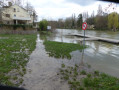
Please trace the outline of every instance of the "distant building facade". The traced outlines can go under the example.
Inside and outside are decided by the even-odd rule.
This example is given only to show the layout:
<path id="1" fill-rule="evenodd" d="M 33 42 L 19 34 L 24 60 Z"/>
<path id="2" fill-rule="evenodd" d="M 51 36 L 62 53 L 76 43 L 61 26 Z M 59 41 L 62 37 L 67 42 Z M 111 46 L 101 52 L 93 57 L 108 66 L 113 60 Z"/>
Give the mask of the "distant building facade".
<path id="1" fill-rule="evenodd" d="M 35 20 L 34 21 L 34 16 L 33 15 L 35 14 L 30 14 L 27 10 L 15 4 L 16 5 L 12 5 L 9 1 L 9 6 L 3 6 L 1 11 L 0 9 L 1 14 L 0 17 L 3 24 L 31 24 L 32 25 L 33 24 Z"/>

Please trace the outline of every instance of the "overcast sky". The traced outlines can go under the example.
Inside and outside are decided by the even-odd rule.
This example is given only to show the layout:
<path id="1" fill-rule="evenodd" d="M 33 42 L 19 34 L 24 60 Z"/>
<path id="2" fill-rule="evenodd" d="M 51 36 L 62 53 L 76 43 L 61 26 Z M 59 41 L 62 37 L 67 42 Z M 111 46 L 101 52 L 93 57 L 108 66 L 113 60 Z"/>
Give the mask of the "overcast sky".
<path id="1" fill-rule="evenodd" d="M 79 16 L 77 15 L 83 12 L 87 12 L 88 10 L 88 14 L 91 15 L 91 14 L 94 10 L 96 15 L 97 13 L 97 11 L 99 4 L 102 6 L 103 10 L 105 10 L 106 6 L 107 8 L 110 3 L 109 2 L 105 2 L 92 0 L 28 0 L 34 7 L 39 17 L 39 20 L 45 19 L 52 20 L 58 20 L 60 18 L 64 18 L 69 17 L 73 14 L 74 14 L 75 12 L 76 16 Z M 119 11 L 118 6 L 116 10 L 117 11 Z"/>

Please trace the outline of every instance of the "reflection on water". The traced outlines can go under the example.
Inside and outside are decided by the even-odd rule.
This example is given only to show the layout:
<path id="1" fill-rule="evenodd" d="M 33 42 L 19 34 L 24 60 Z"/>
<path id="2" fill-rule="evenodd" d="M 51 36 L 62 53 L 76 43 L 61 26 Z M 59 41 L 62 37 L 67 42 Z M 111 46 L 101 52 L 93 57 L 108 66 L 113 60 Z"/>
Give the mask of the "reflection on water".
<path id="1" fill-rule="evenodd" d="M 84 57 L 84 61 L 90 64 L 94 69 L 105 72 L 112 75 L 119 77 L 119 45 L 116 45 L 108 43 L 96 41 L 86 41 L 86 45 L 89 45 L 89 49 L 88 47 L 85 51 Z M 83 31 L 73 30 L 58 29 L 52 34 L 54 35 L 47 36 L 47 39 L 53 41 L 65 42 L 70 43 L 82 43 L 76 39 L 79 39 L 79 37 L 71 36 L 65 36 L 70 33 L 70 34 L 77 33 L 83 33 Z M 112 32 L 108 31 L 110 32 L 104 31 L 106 32 L 100 31 L 94 31 L 86 30 L 86 34 L 89 35 L 91 35 L 101 37 L 106 37 L 114 39 L 119 39 L 119 32 Z M 69 62 L 74 63 L 72 62 L 78 63 L 80 62 L 82 54 L 80 51 L 74 51 L 70 54 L 72 55 L 72 60 Z"/>

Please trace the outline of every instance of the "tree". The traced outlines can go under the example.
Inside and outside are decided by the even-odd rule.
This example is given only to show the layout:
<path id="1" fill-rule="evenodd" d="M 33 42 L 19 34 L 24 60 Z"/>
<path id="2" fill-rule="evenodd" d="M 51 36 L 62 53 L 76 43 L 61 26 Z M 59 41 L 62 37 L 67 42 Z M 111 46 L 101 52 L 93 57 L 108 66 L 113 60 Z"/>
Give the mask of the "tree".
<path id="1" fill-rule="evenodd" d="M 102 16 L 103 14 L 102 6 L 100 5 L 99 4 L 97 12 L 97 16 Z"/>
<path id="2" fill-rule="evenodd" d="M 95 28 L 98 29 L 102 30 L 103 29 L 107 29 L 108 26 L 107 25 L 108 22 L 107 15 L 103 15 L 103 13 L 102 6 L 100 4 L 98 7 L 97 14 L 95 18 Z"/>
<path id="3" fill-rule="evenodd" d="M 89 16 L 86 20 L 87 24 L 92 25 L 96 24 L 95 23 L 95 18 L 94 11 L 93 11 L 90 18 Z"/>
<path id="4" fill-rule="evenodd" d="M 37 21 L 38 18 L 36 12 L 34 8 L 30 2 L 27 2 L 25 6 L 25 8 L 33 18 L 33 25 L 35 25 L 34 21 Z"/>
<path id="5" fill-rule="evenodd" d="M 1 11 L 3 11 L 3 7 L 7 6 L 5 2 L 3 1 L 5 0 L 0 0 L 0 23 L 2 23 L 3 22 L 2 17 L 2 15 L 6 15 Z M 9 12 L 6 10 L 4 10 L 4 12 Z"/>
<path id="6" fill-rule="evenodd" d="M 109 27 L 107 26 L 108 20 L 107 16 L 96 16 L 95 19 L 95 28 L 100 30 L 104 29 L 102 30 L 105 30 Z"/>
<path id="7" fill-rule="evenodd" d="M 77 27 L 81 27 L 80 28 L 82 27 L 82 22 L 83 22 L 82 18 L 82 14 L 79 14 L 78 17 L 77 23 Z"/>
<path id="8" fill-rule="evenodd" d="M 59 19 L 58 20 L 58 28 L 64 28 L 65 27 L 64 23 L 65 21 L 61 18 Z"/>
<path id="9" fill-rule="evenodd" d="M 49 27 L 50 25 L 53 31 L 54 30 L 58 27 L 58 25 L 57 21 L 51 20 L 49 20 L 48 23 Z"/>
<path id="10" fill-rule="evenodd" d="M 82 18 L 83 16 L 83 21 L 87 21 L 86 20 L 88 17 L 88 12 L 83 12 Z"/>
<path id="11" fill-rule="evenodd" d="M 95 15 L 94 12 L 95 14 L 94 10 L 91 15 L 91 17 L 93 17 L 94 19 Z"/>
<path id="12" fill-rule="evenodd" d="M 69 17 L 65 19 L 65 28 L 72 28 L 72 19 L 73 18 Z"/>
<path id="13" fill-rule="evenodd" d="M 76 26 L 76 19 L 75 14 L 72 14 L 72 18 L 71 22 L 72 22 L 71 28 L 75 28 Z"/>
<path id="14" fill-rule="evenodd" d="M 30 2 L 27 2 L 25 6 L 25 8 L 28 12 L 32 14 L 35 10 L 33 6 L 32 6 Z"/>
<path id="15" fill-rule="evenodd" d="M 112 31 L 116 31 L 116 28 L 118 28 L 118 14 L 116 12 L 112 12 L 112 13 L 108 15 L 108 28 L 114 30 Z"/>
<path id="16" fill-rule="evenodd" d="M 93 25 L 95 24 L 95 18 L 93 17 L 89 17 L 91 18 L 87 18 L 86 22 L 88 23 L 86 24 Z"/>
<path id="17" fill-rule="evenodd" d="M 15 2 L 14 3 L 20 6 L 22 6 L 22 0 L 15 0 Z"/>
<path id="18" fill-rule="evenodd" d="M 44 19 L 45 20 L 40 21 L 39 24 L 39 29 L 42 31 L 46 31 L 47 30 L 48 22 L 48 21 Z"/>

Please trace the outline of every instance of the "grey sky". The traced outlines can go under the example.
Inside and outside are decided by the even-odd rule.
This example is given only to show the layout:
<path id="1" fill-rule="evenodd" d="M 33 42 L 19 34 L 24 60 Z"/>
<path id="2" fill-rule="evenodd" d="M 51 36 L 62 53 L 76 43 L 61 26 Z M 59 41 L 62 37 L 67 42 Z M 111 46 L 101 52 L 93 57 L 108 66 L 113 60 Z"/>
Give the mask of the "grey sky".
<path id="1" fill-rule="evenodd" d="M 96 0 L 67 0 L 65 1 L 69 2 L 81 5 L 82 6 L 86 6 L 94 3 Z"/>
<path id="2" fill-rule="evenodd" d="M 101 5 L 102 5 L 103 10 L 107 7 L 109 7 L 107 6 L 111 3 L 107 2 L 105 4 L 105 2 L 90 0 L 29 0 L 29 2 L 33 5 L 36 10 L 39 17 L 39 20 L 45 19 L 52 20 L 57 20 L 59 18 L 64 18 L 69 17 L 73 14 L 75 13 L 77 17 L 78 15 L 79 14 L 83 12 L 87 12 L 88 10 L 89 16 L 94 10 L 96 15 L 99 3 Z M 117 11 L 119 11 L 118 7 L 117 6 Z"/>

